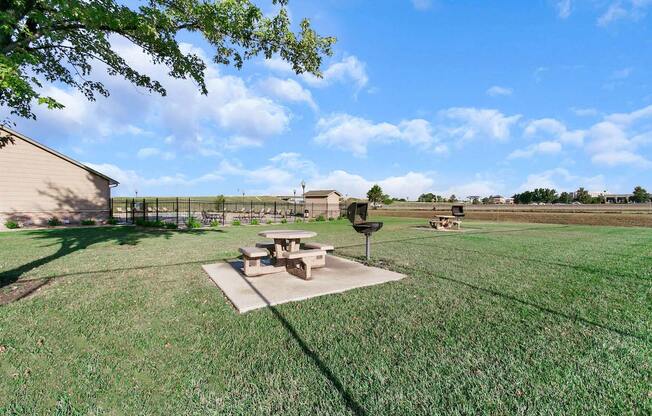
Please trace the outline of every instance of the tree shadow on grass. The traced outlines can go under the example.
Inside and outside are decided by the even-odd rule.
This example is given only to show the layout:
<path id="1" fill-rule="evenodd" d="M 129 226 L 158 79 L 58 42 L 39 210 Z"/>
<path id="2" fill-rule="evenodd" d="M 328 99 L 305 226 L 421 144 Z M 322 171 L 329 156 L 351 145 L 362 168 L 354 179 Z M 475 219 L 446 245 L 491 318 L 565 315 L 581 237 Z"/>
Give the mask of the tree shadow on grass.
<path id="1" fill-rule="evenodd" d="M 253 285 L 241 274 L 242 278 L 249 286 L 265 303 L 274 316 L 295 341 L 305 356 L 309 358 L 313 364 L 335 389 L 340 396 L 345 405 L 350 412 L 357 416 L 366 415 L 366 411 L 353 397 L 339 379 L 319 356 L 316 352 L 312 350 L 299 334 L 295 328 L 271 302 Z"/>
<path id="2" fill-rule="evenodd" d="M 121 245 L 136 245 L 144 238 L 170 238 L 173 232 L 166 230 L 143 230 L 133 227 L 92 227 L 90 228 L 63 228 L 47 230 L 37 230 L 24 232 L 30 237 L 47 243 L 41 247 L 59 246 L 57 250 L 53 253 L 0 273 L 0 290 L 15 283 L 24 275 L 33 270 L 77 251 L 85 249 L 95 244 L 108 243 L 113 243 Z M 51 281 L 53 278 L 33 279 L 28 283 L 9 291 L 5 290 L 0 293 L 0 306 L 23 298 Z"/>

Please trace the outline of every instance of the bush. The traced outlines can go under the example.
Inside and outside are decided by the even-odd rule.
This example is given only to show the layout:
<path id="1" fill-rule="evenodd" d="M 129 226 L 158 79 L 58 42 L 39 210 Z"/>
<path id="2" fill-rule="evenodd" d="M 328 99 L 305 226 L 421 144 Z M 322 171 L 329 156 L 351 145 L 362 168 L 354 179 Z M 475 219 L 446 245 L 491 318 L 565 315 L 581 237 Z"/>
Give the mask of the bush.
<path id="1" fill-rule="evenodd" d="M 327 220 L 325 218 L 324 216 L 325 215 L 319 215 L 316 219 L 316 221 L 322 222 Z"/>
<path id="2" fill-rule="evenodd" d="M 58 226 L 62 224 L 62 222 L 56 217 L 51 217 L 47 222 L 48 225 L 51 226 Z"/>
<path id="3" fill-rule="evenodd" d="M 232 225 L 236 226 L 240 226 L 241 224 L 240 220 L 234 220 L 232 223 Z"/>
<path id="4" fill-rule="evenodd" d="M 81 225 L 89 226 L 90 225 L 95 225 L 96 223 L 96 221 L 92 219 L 81 220 Z"/>
<path id="5" fill-rule="evenodd" d="M 305 222 L 303 220 L 299 218 L 295 218 L 295 221 L 293 222 L 297 223 L 301 223 Z"/>
<path id="6" fill-rule="evenodd" d="M 108 219 L 106 223 L 110 225 L 116 225 L 118 222 L 116 218 L 112 217 Z"/>
<path id="7" fill-rule="evenodd" d="M 329 216 L 328 221 L 333 221 L 336 219 L 334 217 L 330 217 Z"/>
<path id="8" fill-rule="evenodd" d="M 259 225 L 259 223 L 260 223 L 258 219 L 252 219 L 250 223 L 252 225 Z"/>
<path id="9" fill-rule="evenodd" d="M 212 220 L 211 219 L 210 226 L 211 227 L 219 227 L 221 224 L 219 220 L 214 220 L 216 219 Z"/>
<path id="10" fill-rule="evenodd" d="M 15 229 L 19 228 L 19 224 L 15 221 L 11 220 L 7 220 L 4 224 L 7 229 Z"/>
<path id="11" fill-rule="evenodd" d="M 164 228 L 169 229 L 177 229 L 178 227 L 179 226 L 175 223 L 168 222 L 164 223 Z"/>
<path id="12" fill-rule="evenodd" d="M 282 224 L 286 224 L 287 223 L 287 219 L 286 218 L 282 218 L 281 221 Z"/>
<path id="13" fill-rule="evenodd" d="M 265 222 L 268 224 L 272 224 L 274 222 L 270 219 L 269 219 Z"/>
<path id="14" fill-rule="evenodd" d="M 192 216 L 190 216 L 186 222 L 186 227 L 189 229 L 193 229 L 202 227 L 200 221 L 196 218 Z"/>

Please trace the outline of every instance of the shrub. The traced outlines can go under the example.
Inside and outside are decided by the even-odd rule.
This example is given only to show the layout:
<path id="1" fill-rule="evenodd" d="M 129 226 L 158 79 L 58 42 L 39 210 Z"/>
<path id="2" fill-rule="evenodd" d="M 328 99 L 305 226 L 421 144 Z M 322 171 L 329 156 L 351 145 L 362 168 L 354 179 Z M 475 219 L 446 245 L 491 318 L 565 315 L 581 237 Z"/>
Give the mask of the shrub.
<path id="1" fill-rule="evenodd" d="M 232 223 L 232 225 L 236 226 L 240 226 L 241 224 L 240 220 L 234 220 Z"/>
<path id="2" fill-rule="evenodd" d="M 282 218 L 281 221 L 282 224 L 286 224 L 287 223 L 287 219 L 286 218 Z"/>
<path id="3" fill-rule="evenodd" d="M 62 222 L 56 217 L 51 217 L 47 222 L 48 225 L 51 226 L 58 226 L 62 224 Z"/>
<path id="4" fill-rule="evenodd" d="M 316 221 L 322 222 L 327 220 L 325 218 L 324 216 L 325 215 L 319 215 L 316 219 Z"/>
<path id="5" fill-rule="evenodd" d="M 211 219 L 210 226 L 211 227 L 219 227 L 221 225 L 219 220 L 214 220 L 216 219 L 212 220 Z"/>
<path id="6" fill-rule="evenodd" d="M 268 224 L 272 224 L 274 222 L 270 219 L 269 219 L 265 222 Z"/>
<path id="7" fill-rule="evenodd" d="M 196 218 L 192 216 L 190 216 L 186 222 L 186 227 L 189 229 L 193 229 L 202 227 L 200 221 Z"/>
<path id="8" fill-rule="evenodd" d="M 118 222 L 116 218 L 112 217 L 108 219 L 106 223 L 110 225 L 116 225 Z"/>
<path id="9" fill-rule="evenodd" d="M 7 229 L 15 229 L 19 228 L 19 224 L 15 221 L 11 220 L 7 220 L 4 224 Z"/>
<path id="10" fill-rule="evenodd" d="M 250 223 L 252 225 L 259 225 L 259 223 L 260 223 L 258 219 L 252 219 Z"/>
<path id="11" fill-rule="evenodd" d="M 329 216 L 328 221 L 333 221 L 336 219 L 334 217 L 330 217 Z"/>
<path id="12" fill-rule="evenodd" d="M 295 218 L 295 221 L 293 222 L 297 223 L 301 223 L 305 222 L 303 220 L 299 218 Z"/>
<path id="13" fill-rule="evenodd" d="M 168 222 L 164 223 L 164 228 L 169 229 L 177 229 L 178 227 L 179 226 L 175 223 Z"/>
<path id="14" fill-rule="evenodd" d="M 96 223 L 96 221 L 92 219 L 81 220 L 81 225 L 85 225 L 86 226 L 91 225 L 95 225 Z"/>

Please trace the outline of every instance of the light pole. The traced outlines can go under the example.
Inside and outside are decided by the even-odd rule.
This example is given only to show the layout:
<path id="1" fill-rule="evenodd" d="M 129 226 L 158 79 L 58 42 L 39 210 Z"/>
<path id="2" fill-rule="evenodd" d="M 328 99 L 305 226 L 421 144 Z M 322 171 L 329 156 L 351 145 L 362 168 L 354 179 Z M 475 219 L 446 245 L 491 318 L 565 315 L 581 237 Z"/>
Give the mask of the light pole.
<path id="1" fill-rule="evenodd" d="M 296 189 L 294 189 L 293 192 L 294 198 L 293 196 L 294 207 L 293 211 L 295 216 L 296 216 Z"/>

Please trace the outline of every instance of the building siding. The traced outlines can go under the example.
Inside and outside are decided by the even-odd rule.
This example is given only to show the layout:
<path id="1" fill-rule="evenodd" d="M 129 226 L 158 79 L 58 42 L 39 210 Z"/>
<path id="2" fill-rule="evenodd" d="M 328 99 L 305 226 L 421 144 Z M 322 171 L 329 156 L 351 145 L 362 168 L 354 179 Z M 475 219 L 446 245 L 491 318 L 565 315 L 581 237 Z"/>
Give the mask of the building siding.
<path id="1" fill-rule="evenodd" d="M 101 220 L 109 216 L 110 192 L 109 181 L 41 148 L 19 138 L 15 137 L 15 143 L 0 149 L 0 227 L 4 227 L 4 222 L 8 219 L 13 219 L 28 225 L 39 225 L 45 223 L 50 217 L 56 217 L 65 222 L 75 223 L 83 219 L 91 218 Z"/>

